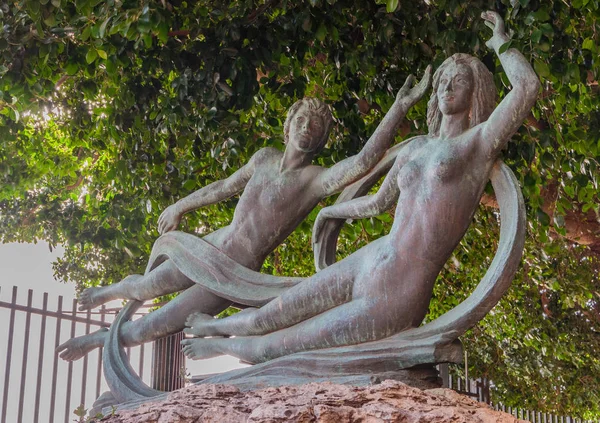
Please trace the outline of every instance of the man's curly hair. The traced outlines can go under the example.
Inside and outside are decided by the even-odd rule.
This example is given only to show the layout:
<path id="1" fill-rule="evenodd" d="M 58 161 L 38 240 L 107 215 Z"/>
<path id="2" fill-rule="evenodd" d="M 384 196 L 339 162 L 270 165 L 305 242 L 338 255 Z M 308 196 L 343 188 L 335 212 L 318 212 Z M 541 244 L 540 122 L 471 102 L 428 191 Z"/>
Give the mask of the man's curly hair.
<path id="1" fill-rule="evenodd" d="M 287 143 L 289 138 L 289 132 L 292 119 L 301 108 L 303 106 L 307 107 L 310 113 L 322 119 L 323 127 L 324 129 L 322 137 L 318 144 L 316 151 L 320 151 L 325 145 L 329 137 L 330 132 L 334 122 L 331 111 L 328 105 L 317 99 L 313 98 L 304 98 L 299 100 L 292 105 L 289 110 L 284 125 L 284 142 Z"/>

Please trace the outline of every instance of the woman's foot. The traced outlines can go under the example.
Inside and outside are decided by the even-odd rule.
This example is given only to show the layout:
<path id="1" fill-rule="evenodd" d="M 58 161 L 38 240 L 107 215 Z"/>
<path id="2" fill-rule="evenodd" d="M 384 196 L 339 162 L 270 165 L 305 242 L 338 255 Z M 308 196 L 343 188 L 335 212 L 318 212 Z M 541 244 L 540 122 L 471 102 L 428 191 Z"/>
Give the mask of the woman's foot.
<path id="1" fill-rule="evenodd" d="M 202 313 L 193 313 L 188 316 L 185 325 L 184 333 L 198 337 L 217 336 L 247 336 L 255 334 L 256 330 L 250 331 L 252 318 L 252 315 L 258 311 L 258 308 L 249 307 L 231 316 L 221 319 L 216 319 L 210 315 Z"/>
<path id="2" fill-rule="evenodd" d="M 108 334 L 108 328 L 103 328 L 93 333 L 73 338 L 69 340 L 57 347 L 56 352 L 59 353 L 61 358 L 67 361 L 74 361 L 80 359 L 94 349 L 103 346 Z"/>
<path id="3" fill-rule="evenodd" d="M 198 337 L 202 337 L 219 335 L 214 327 L 216 320 L 212 315 L 197 312 L 189 315 L 185 323 L 186 327 L 184 330 L 184 334 L 192 335 Z"/>
<path id="4" fill-rule="evenodd" d="M 222 351 L 218 348 L 218 344 L 227 339 L 221 338 L 210 338 L 208 339 L 198 338 L 192 339 L 185 339 L 180 342 L 183 346 L 182 351 L 188 359 L 196 360 L 212 358 L 223 355 Z"/>

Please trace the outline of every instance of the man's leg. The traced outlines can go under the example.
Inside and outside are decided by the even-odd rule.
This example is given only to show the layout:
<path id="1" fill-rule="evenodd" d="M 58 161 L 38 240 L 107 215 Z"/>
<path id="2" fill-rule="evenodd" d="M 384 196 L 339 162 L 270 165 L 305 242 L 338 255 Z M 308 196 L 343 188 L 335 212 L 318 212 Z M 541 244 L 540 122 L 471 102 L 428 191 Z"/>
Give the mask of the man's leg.
<path id="1" fill-rule="evenodd" d="M 85 289 L 80 296 L 79 301 L 79 310 L 88 310 L 110 301 L 120 299 L 147 301 L 165 295 L 184 290 L 192 286 L 194 283 L 180 272 L 170 260 L 167 260 L 149 273 L 145 275 L 130 275 L 119 282 L 114 284 L 102 287 L 94 287 Z"/>
<path id="2" fill-rule="evenodd" d="M 126 347 L 137 345 L 154 340 L 179 331 L 183 329 L 188 315 L 197 310 L 207 314 L 216 315 L 231 305 L 231 301 L 219 297 L 206 290 L 200 285 L 195 284 L 181 293 L 174 299 L 164 306 L 136 320 L 124 323 L 121 329 L 121 340 Z M 59 346 L 56 351 L 61 352 L 60 357 L 68 361 L 77 360 L 96 348 L 103 346 L 108 333 L 107 329 L 102 329 L 96 332 L 71 339 Z"/>

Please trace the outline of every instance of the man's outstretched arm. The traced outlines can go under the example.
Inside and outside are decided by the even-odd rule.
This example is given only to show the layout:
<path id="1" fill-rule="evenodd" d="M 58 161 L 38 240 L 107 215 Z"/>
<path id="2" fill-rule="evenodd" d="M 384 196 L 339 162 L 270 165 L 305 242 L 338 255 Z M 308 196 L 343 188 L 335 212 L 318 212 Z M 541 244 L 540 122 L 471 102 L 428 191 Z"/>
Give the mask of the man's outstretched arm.
<path id="1" fill-rule="evenodd" d="M 319 179 L 326 195 L 330 195 L 340 191 L 351 183 L 365 175 L 369 170 L 379 162 L 392 143 L 399 126 L 409 109 L 418 102 L 429 88 L 431 83 L 431 66 L 428 66 L 421 81 L 411 89 L 414 79 L 412 75 L 408 77 L 404 85 L 398 93 L 395 101 L 390 109 L 361 151 L 356 155 L 343 160 L 322 173 Z"/>
<path id="2" fill-rule="evenodd" d="M 166 208 L 158 219 L 158 229 L 161 234 L 177 229 L 183 215 L 188 212 L 193 211 L 205 206 L 225 200 L 243 190 L 246 185 L 254 173 L 256 164 L 267 152 L 265 148 L 254 154 L 248 163 L 239 169 L 226 179 L 216 181 L 204 187 L 181 199 L 174 204 Z"/>

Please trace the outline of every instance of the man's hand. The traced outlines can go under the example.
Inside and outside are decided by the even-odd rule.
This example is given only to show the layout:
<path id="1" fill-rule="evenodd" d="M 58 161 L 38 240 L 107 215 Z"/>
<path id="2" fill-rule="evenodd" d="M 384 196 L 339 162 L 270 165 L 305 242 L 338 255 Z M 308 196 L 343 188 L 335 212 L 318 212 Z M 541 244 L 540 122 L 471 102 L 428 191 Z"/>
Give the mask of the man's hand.
<path id="1" fill-rule="evenodd" d="M 173 204 L 165 209 L 160 216 L 158 222 L 158 228 L 160 235 L 170 231 L 177 229 L 182 217 L 182 213 L 178 209 L 177 205 Z"/>
<path id="2" fill-rule="evenodd" d="M 423 77 L 420 82 L 411 88 L 415 79 L 413 75 L 408 76 L 403 86 L 399 91 L 396 98 L 396 101 L 403 101 L 410 108 L 419 101 L 428 90 L 431 85 L 432 75 L 432 68 L 430 64 L 426 69 Z"/>

